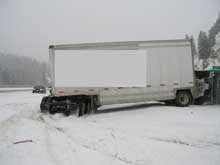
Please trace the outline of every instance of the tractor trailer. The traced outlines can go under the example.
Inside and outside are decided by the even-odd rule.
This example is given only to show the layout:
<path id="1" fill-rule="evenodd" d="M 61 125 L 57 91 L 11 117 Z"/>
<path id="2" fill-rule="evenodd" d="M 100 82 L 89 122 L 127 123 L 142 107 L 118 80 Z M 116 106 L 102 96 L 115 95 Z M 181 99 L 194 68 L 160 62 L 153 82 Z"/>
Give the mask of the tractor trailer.
<path id="1" fill-rule="evenodd" d="M 199 97 L 195 89 L 194 67 L 190 40 L 182 39 L 176 40 L 137 41 L 115 42 L 88 43 L 76 44 L 49 45 L 49 56 L 51 79 L 51 88 L 50 95 L 43 98 L 40 106 L 42 112 L 49 112 L 51 113 L 62 112 L 67 115 L 75 112 L 77 116 L 81 116 L 86 113 L 95 112 L 97 108 L 103 105 L 130 103 L 153 101 L 159 101 L 167 103 L 174 103 L 178 106 L 187 106 L 191 104 L 195 98 Z"/>

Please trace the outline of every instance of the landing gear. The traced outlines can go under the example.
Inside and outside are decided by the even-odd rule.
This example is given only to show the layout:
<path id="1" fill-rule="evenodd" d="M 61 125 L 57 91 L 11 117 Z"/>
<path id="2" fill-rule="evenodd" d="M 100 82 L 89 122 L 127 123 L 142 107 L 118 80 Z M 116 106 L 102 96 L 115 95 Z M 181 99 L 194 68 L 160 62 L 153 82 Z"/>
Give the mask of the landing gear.
<path id="1" fill-rule="evenodd" d="M 86 110 L 86 104 L 84 103 L 79 103 L 76 108 L 76 116 L 79 117 L 84 115 Z"/>
<path id="2" fill-rule="evenodd" d="M 92 114 L 96 113 L 98 105 L 97 107 L 95 97 L 90 97 L 89 99 L 85 99 L 84 101 L 79 103 L 76 108 L 76 116 L 79 117 L 84 115 L 85 114 L 94 113 Z"/>

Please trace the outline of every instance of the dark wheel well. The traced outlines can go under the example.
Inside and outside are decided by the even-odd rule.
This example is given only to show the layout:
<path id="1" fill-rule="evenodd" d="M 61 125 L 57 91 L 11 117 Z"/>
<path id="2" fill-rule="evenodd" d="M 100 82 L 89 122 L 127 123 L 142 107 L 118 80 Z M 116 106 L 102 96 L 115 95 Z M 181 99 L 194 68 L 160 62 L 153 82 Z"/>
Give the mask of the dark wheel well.
<path id="1" fill-rule="evenodd" d="M 190 89 L 180 89 L 182 90 L 177 90 L 176 93 L 176 95 L 180 92 L 184 91 L 189 93 L 191 96 L 191 98 L 192 96 L 193 98 L 192 93 Z"/>

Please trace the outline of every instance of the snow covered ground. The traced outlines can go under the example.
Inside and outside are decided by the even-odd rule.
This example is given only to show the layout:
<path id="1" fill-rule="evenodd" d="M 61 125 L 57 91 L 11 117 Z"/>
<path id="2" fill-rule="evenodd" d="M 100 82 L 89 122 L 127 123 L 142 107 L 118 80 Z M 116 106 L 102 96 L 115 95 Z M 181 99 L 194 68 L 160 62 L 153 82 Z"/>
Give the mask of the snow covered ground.
<path id="1" fill-rule="evenodd" d="M 134 107 L 124 107 L 99 111 L 99 113 L 78 118 L 73 115 L 66 117 L 61 114 L 52 115 L 39 113 L 39 105 L 43 94 L 32 94 L 30 90 L 25 92 L 20 92 L 0 93 L 0 164 L 5 165 L 16 165 L 20 164 L 25 165 L 37 165 L 41 164 L 46 165 L 77 165 L 106 164 L 123 165 L 127 164 L 134 165 L 171 165 L 176 164 L 181 165 L 192 165 L 196 164 L 203 165 L 220 165 L 220 106 L 192 106 L 185 108 L 166 106 L 156 103 L 152 104 L 138 105 Z M 23 140 L 33 140 L 28 142 L 15 144 L 14 143 Z"/>

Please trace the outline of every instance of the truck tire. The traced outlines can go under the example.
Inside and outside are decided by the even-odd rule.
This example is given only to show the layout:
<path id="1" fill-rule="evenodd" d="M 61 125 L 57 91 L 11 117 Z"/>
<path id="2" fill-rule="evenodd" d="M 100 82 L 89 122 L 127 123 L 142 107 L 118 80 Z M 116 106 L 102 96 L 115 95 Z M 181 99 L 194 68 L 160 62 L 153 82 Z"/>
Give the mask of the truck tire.
<path id="1" fill-rule="evenodd" d="M 185 107 L 190 105 L 192 101 L 192 97 L 190 93 L 191 92 L 185 91 L 179 91 L 176 96 L 176 105 L 181 107 Z"/>
<path id="2" fill-rule="evenodd" d="M 69 105 L 67 105 L 66 108 L 63 113 L 64 113 L 65 116 L 69 116 L 71 114 L 71 110 Z"/>
<path id="3" fill-rule="evenodd" d="M 42 98 L 40 106 L 40 109 L 42 113 L 45 113 L 49 111 L 49 103 L 48 102 L 50 101 L 49 97 L 46 96 Z"/>
<path id="4" fill-rule="evenodd" d="M 40 109 L 42 113 L 46 112 L 46 104 L 45 106 L 47 98 L 48 97 L 43 97 L 41 101 L 40 108 Z M 34 92 L 33 91 L 33 93 L 34 93 Z"/>
<path id="5" fill-rule="evenodd" d="M 72 110 L 73 106 L 72 108 L 71 101 L 67 100 L 66 101 L 66 106 L 63 113 L 64 113 L 65 116 L 69 116 L 71 114 Z"/>
<path id="6" fill-rule="evenodd" d="M 64 113 L 65 116 L 69 116 L 71 113 L 71 111 L 70 110 L 66 110 Z"/>
<path id="7" fill-rule="evenodd" d="M 56 110 L 55 106 L 51 105 L 49 109 L 49 113 L 51 114 L 55 114 L 56 112 Z"/>

